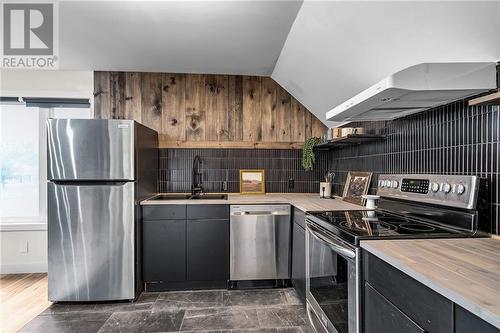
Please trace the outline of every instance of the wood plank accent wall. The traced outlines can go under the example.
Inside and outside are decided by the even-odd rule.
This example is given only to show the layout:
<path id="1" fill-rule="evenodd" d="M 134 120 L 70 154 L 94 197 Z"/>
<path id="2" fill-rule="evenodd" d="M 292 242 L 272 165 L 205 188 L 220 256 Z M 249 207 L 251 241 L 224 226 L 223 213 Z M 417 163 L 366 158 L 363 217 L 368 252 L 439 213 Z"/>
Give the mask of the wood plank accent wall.
<path id="1" fill-rule="evenodd" d="M 131 72 L 94 72 L 95 117 L 109 119 L 134 119 L 160 132 L 160 146 L 164 148 L 178 147 L 199 148 L 301 148 L 305 139 L 311 136 L 321 136 L 326 130 L 326 126 L 277 83 L 269 77 L 197 74 L 144 73 Z"/>

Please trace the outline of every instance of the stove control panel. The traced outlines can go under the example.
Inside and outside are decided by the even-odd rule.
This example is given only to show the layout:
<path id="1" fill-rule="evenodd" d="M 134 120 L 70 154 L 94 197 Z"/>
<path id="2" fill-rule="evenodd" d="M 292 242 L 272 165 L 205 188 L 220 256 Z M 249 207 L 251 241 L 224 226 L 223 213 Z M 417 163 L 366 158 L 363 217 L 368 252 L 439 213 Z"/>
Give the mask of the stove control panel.
<path id="1" fill-rule="evenodd" d="M 429 180 L 427 179 L 415 179 L 403 178 L 401 184 L 401 191 L 404 192 L 409 192 L 416 193 L 427 194 L 429 190 Z"/>
<path id="2" fill-rule="evenodd" d="M 418 202 L 424 202 L 454 207 L 470 209 L 474 209 L 476 204 L 479 187 L 479 177 L 475 176 L 441 175 L 415 174 L 417 175 L 401 174 L 383 174 L 379 176 L 377 194 L 382 197 L 392 198 Z"/>

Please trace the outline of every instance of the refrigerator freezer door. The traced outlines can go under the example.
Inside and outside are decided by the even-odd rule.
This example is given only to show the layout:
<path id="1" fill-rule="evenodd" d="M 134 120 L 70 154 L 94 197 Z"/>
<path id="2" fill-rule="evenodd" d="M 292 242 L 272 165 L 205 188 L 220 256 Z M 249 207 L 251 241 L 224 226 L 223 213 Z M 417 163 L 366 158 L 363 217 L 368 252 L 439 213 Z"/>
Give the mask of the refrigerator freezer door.
<path id="1" fill-rule="evenodd" d="M 134 183 L 130 182 L 107 185 L 81 185 L 57 184 L 50 182 L 48 186 L 48 255 L 49 301 L 98 301 L 128 299 L 134 299 Z"/>
<path id="2" fill-rule="evenodd" d="M 47 123 L 48 147 L 48 180 L 134 180 L 134 122 L 129 120 L 74 119 L 49 119 Z"/>

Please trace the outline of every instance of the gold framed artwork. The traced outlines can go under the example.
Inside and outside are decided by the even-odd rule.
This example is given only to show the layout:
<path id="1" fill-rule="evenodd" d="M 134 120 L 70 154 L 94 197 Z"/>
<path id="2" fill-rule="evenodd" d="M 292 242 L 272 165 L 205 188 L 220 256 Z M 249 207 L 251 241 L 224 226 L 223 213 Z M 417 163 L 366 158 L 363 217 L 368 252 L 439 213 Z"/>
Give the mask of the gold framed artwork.
<path id="1" fill-rule="evenodd" d="M 344 188 L 343 195 L 343 200 L 354 204 L 363 205 L 363 200 L 362 196 L 367 194 L 371 181 L 372 173 L 368 172 L 349 172 L 346 181 Z"/>
<path id="2" fill-rule="evenodd" d="M 240 194 L 265 194 L 265 171 L 262 169 L 240 169 Z"/>

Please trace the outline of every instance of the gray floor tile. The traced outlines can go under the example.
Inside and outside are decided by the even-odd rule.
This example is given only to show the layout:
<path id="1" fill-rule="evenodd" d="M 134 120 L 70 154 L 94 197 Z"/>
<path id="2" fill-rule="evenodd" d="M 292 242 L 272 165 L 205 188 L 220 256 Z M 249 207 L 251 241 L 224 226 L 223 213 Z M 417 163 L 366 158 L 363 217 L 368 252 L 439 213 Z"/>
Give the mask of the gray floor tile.
<path id="1" fill-rule="evenodd" d="M 158 296 L 162 293 L 154 292 L 144 292 L 138 297 L 137 302 L 144 303 L 149 303 L 153 302 L 154 303 L 158 298 Z"/>
<path id="2" fill-rule="evenodd" d="M 287 305 L 289 306 L 267 307 L 257 308 L 257 312 L 259 323 L 261 328 L 285 327 L 292 326 L 303 326 L 307 324 L 305 309 L 300 305 Z"/>
<path id="3" fill-rule="evenodd" d="M 262 289 L 258 290 L 244 290 L 226 291 L 223 293 L 223 297 L 224 305 L 229 306 L 252 306 L 275 305 L 283 305 L 287 304 L 287 299 L 283 290 L 279 289 Z"/>
<path id="4" fill-rule="evenodd" d="M 100 329 L 98 333 L 111 332 L 170 332 L 179 330 L 184 314 L 184 310 L 180 310 L 176 311 L 164 311 L 153 313 L 151 311 L 117 312 L 113 313 Z"/>
<path id="5" fill-rule="evenodd" d="M 302 304 L 302 302 L 299 297 L 296 291 L 292 288 L 290 288 L 283 290 L 284 293 L 286 298 L 287 304 L 294 305 Z"/>
<path id="6" fill-rule="evenodd" d="M 219 330 L 236 329 L 259 328 L 257 313 L 255 309 L 227 307 L 221 308 L 199 309 L 191 310 L 187 310 L 180 330 L 186 331 L 195 330 L 195 331 L 204 330 Z"/>
<path id="7" fill-rule="evenodd" d="M 238 330 L 240 329 L 223 331 L 223 333 L 303 333 L 305 332 L 303 328 L 301 327 L 281 327 L 277 328 L 264 328 L 252 329 L 248 329 Z"/>
<path id="8" fill-rule="evenodd" d="M 91 313 L 81 312 L 72 312 L 68 313 L 62 313 L 40 316 L 37 317 L 31 321 L 18 332 L 27 333 L 34 332 L 41 333 L 39 332 L 48 333 L 63 333 L 67 332 L 82 333 L 91 333 L 98 332 L 99 329 L 111 315 L 111 313 L 101 312 L 102 313 L 95 312 Z"/>
<path id="9" fill-rule="evenodd" d="M 214 291 L 200 291 L 178 292 L 161 293 L 153 306 L 153 312 L 171 309 L 175 309 L 200 308 L 221 307 L 223 304 L 222 300 L 223 290 L 216 290 Z"/>
<path id="10" fill-rule="evenodd" d="M 305 333 L 305 327 L 281 327 L 279 328 L 261 328 L 243 329 L 221 330 L 210 330 L 188 331 L 180 331 L 183 333 L 195 333 L 193 332 L 200 333 Z"/>

